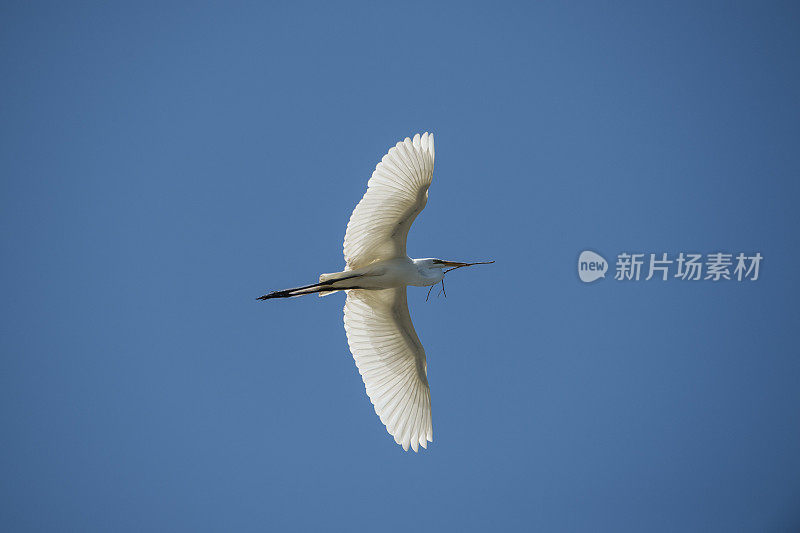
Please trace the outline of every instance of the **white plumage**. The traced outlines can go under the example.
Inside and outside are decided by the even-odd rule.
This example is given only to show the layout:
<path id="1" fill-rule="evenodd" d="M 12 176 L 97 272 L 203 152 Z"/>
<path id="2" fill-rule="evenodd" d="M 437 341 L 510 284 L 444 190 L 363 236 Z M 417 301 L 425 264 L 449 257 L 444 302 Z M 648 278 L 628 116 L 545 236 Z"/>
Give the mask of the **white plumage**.
<path id="1" fill-rule="evenodd" d="M 413 141 L 408 138 L 391 148 L 378 164 L 367 185 L 367 191 L 354 210 L 348 223 L 343 246 L 347 270 L 355 269 L 378 260 L 406 256 L 406 240 L 411 224 L 427 203 L 427 192 L 431 183 L 434 164 L 434 139 L 432 134 L 415 135 Z"/>
<path id="2" fill-rule="evenodd" d="M 377 414 L 397 443 L 407 450 L 410 445 L 415 452 L 433 439 L 430 398 L 425 351 L 415 331 L 408 309 L 405 287 L 373 291 L 349 290 L 344 309 L 344 320 L 349 346 Z M 406 241 L 411 224 L 426 205 L 434 167 L 434 135 L 427 133 L 397 143 L 379 162 L 368 183 L 366 192 L 354 210 L 348 223 L 343 248 L 347 270 L 353 270 L 373 262 L 406 256 Z"/>
<path id="3" fill-rule="evenodd" d="M 367 191 L 352 213 L 346 231 L 343 247 L 346 264 L 342 272 L 319 275 L 320 283 L 270 293 L 258 299 L 292 297 L 315 293 L 322 296 L 345 290 L 344 323 L 349 346 L 376 412 L 396 442 L 406 450 L 410 447 L 415 451 L 432 441 L 431 405 L 425 352 L 412 323 L 407 304 L 406 286 L 431 286 L 443 280 L 445 267 L 458 268 L 482 263 L 465 263 L 432 259 L 410 259 L 406 252 L 407 236 L 412 223 L 426 204 L 434 166 L 434 134 L 425 133 L 408 138 L 392 147 L 377 165 L 368 183 Z"/>
<path id="4" fill-rule="evenodd" d="M 407 304 L 405 287 L 379 290 L 349 290 L 344 309 L 344 320 L 349 346 L 365 385 L 367 393 L 387 431 L 407 450 L 410 445 L 415 452 L 419 446 L 427 447 L 427 442 L 432 440 L 431 407 L 425 353 L 412 324 Z"/>

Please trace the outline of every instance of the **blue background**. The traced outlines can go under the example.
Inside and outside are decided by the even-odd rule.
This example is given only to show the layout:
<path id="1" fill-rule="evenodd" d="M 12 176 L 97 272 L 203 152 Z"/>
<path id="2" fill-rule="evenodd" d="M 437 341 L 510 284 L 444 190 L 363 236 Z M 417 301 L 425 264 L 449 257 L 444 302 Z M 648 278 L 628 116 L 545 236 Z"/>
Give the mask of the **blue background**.
<path id="1" fill-rule="evenodd" d="M 800 132 L 800 14 L 796 3 L 583 4 L 461 3 L 322 4 L 292 3 L 73 5 L 4 2 L 0 10 L 2 322 L 0 373 L 0 523 L 4 531 L 237 531 L 294 530 L 471 531 L 539 529 L 546 531 L 778 531 L 800 529 L 800 352 L 797 347 Z M 426 452 L 403 453 L 374 414 L 347 348 L 342 322 L 343 295 L 262 302 L 253 299 L 269 290 L 308 283 L 341 267 L 344 227 L 377 161 L 398 139 L 427 129 L 436 133 L 437 161 L 428 207 L 410 233 L 411 256 L 498 262 L 448 274 L 447 296 L 425 302 L 425 289 L 409 289 L 410 309 L 428 356 L 434 415 L 434 442 Z M 624 252 L 762 252 L 764 260 L 758 282 L 579 282 L 575 262 L 585 248 L 612 259 Z"/>

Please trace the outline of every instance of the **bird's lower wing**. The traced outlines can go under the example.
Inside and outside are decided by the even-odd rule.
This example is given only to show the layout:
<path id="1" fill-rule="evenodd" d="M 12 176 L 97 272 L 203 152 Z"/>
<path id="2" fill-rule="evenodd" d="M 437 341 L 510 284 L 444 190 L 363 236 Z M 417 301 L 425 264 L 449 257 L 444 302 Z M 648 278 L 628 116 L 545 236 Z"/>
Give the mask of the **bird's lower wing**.
<path id="1" fill-rule="evenodd" d="M 434 145 L 433 134 L 415 135 L 413 139 L 407 138 L 390 149 L 378 164 L 368 183 L 368 189 L 354 210 L 348 223 L 343 248 L 347 270 L 354 270 L 375 261 L 405 256 L 407 236 L 412 223 L 425 206 L 434 166 Z"/>
<path id="2" fill-rule="evenodd" d="M 427 442 L 432 440 L 430 395 L 427 377 L 425 352 L 414 329 L 408 309 L 405 288 L 378 290 L 349 290 L 344 309 L 344 323 L 349 345 L 369 397 L 386 429 L 406 451 L 410 445 L 416 453 L 418 446 L 427 447 Z"/>

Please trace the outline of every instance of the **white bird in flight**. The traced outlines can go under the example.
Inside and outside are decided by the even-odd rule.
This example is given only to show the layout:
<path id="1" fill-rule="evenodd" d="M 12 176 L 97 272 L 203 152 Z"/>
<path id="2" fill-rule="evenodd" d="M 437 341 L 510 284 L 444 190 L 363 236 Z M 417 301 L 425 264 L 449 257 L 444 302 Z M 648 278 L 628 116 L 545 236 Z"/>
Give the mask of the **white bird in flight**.
<path id="1" fill-rule="evenodd" d="M 406 286 L 432 286 L 442 281 L 446 272 L 452 269 L 493 262 L 463 263 L 432 258 L 412 259 L 406 253 L 407 235 L 414 220 L 426 205 L 434 166 L 434 136 L 426 132 L 397 143 L 378 163 L 368 183 L 367 191 L 354 209 L 347 226 L 343 247 L 346 264 L 343 272 L 320 274 L 319 283 L 269 293 L 257 299 L 285 298 L 317 293 L 322 297 L 344 289 L 347 294 L 344 310 L 344 324 L 349 346 L 376 412 L 389 433 L 406 451 L 410 446 L 415 452 L 432 440 L 431 408 L 425 351 L 415 331 L 408 309 Z"/>

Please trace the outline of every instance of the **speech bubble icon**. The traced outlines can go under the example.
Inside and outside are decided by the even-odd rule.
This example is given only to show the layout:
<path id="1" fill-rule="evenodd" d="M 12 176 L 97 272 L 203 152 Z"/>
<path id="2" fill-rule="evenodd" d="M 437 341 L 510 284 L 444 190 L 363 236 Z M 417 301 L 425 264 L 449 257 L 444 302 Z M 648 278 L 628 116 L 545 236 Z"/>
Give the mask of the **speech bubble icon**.
<path id="1" fill-rule="evenodd" d="M 608 263 L 603 257 L 596 253 L 588 250 L 581 252 L 578 261 L 578 274 L 581 281 L 588 283 L 592 282 L 600 278 L 604 278 L 605 274 L 608 269 Z"/>

